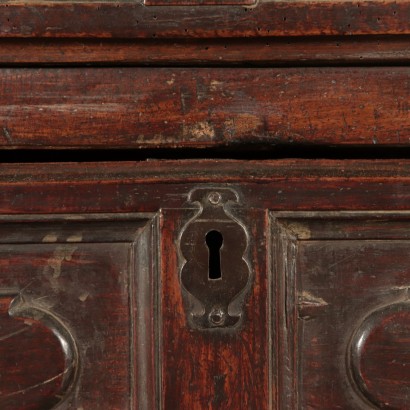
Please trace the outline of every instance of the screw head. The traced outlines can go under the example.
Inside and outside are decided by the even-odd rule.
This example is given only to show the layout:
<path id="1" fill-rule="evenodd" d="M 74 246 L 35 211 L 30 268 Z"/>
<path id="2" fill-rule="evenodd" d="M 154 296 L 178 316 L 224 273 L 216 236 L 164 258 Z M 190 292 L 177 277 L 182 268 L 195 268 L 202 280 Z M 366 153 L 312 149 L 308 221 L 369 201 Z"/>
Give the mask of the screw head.
<path id="1" fill-rule="evenodd" d="M 222 197 L 221 197 L 220 193 L 216 192 L 211 192 L 208 196 L 208 201 L 213 205 L 218 205 L 221 201 Z"/>
<path id="2" fill-rule="evenodd" d="M 211 311 L 209 315 L 209 319 L 210 323 L 214 326 L 222 326 L 224 323 L 226 319 L 226 313 L 222 307 L 214 307 Z"/>

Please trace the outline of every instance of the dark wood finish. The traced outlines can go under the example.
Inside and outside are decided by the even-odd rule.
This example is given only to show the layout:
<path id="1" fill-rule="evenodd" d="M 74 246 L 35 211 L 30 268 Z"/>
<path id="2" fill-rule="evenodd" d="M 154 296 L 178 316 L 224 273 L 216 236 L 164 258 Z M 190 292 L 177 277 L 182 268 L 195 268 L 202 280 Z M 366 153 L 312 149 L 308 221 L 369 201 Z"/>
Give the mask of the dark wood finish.
<path id="1" fill-rule="evenodd" d="M 178 274 L 180 265 L 175 247 L 178 233 L 187 217 L 186 212 L 175 210 L 165 210 L 163 219 L 161 255 L 166 256 L 163 260 L 161 301 L 163 328 L 162 360 L 160 364 L 162 371 L 163 408 L 170 409 L 177 407 L 181 409 L 191 409 L 254 408 L 269 409 L 273 393 L 270 383 L 270 368 L 268 335 L 269 331 L 269 312 L 267 308 L 267 287 L 266 262 L 264 258 L 266 242 L 266 224 L 263 210 L 240 211 L 241 219 L 246 226 L 251 226 L 251 242 L 248 249 L 253 275 L 250 294 L 247 294 L 243 321 L 239 328 L 228 328 L 204 330 L 192 329 L 188 324 L 181 294 L 181 286 Z"/>
<path id="2" fill-rule="evenodd" d="M 73 378 L 70 392 L 63 397 L 69 409 L 110 403 L 110 408 L 174 409 L 270 408 L 367 409 L 371 401 L 381 408 L 408 408 L 408 266 L 410 161 L 208 161 L 157 161 L 117 164 L 35 164 L 3 165 L 0 170 L 0 226 L 1 280 L 3 312 L 10 306 L 10 289 L 23 297 L 28 305 L 41 307 L 64 324 L 78 349 L 79 375 Z M 247 255 L 251 273 L 250 287 L 245 296 L 243 319 L 239 327 L 198 329 L 188 323 L 186 301 L 180 279 L 183 262 L 179 249 L 184 226 L 198 213 L 198 206 L 187 200 L 199 188 L 215 191 L 229 188 L 238 193 L 240 200 L 230 211 L 250 234 Z M 54 325 L 35 315 L 33 323 L 42 331 L 19 332 L 20 344 L 32 343 L 34 360 L 50 348 L 49 358 L 61 355 L 61 348 L 49 331 Z M 13 382 L 25 387 L 24 401 L 16 394 L 13 408 L 42 408 L 25 406 L 36 398 L 30 375 L 17 373 Z M 12 338 L 2 338 L 0 347 L 21 361 L 29 352 L 12 349 L 17 345 Z M 1 318 L 4 334 L 14 333 L 19 319 L 17 314 L 14 319 Z M 59 384 L 49 391 L 43 391 L 41 400 L 54 400 Z M 65 368 L 60 358 L 53 363 L 57 373 Z M 208 218 L 206 223 L 219 225 L 218 219 Z"/>
<path id="3" fill-rule="evenodd" d="M 355 382 L 363 396 L 378 407 L 408 408 L 409 404 L 408 394 L 410 389 L 409 350 L 408 336 L 410 331 L 409 326 L 409 312 L 408 289 L 406 285 L 401 288 L 403 294 L 386 306 L 382 306 L 367 316 L 356 331 L 351 343 L 350 364 Z M 383 367 L 383 374 L 379 371 Z M 398 286 L 395 290 L 400 290 Z"/>
<path id="4" fill-rule="evenodd" d="M 0 262 L 2 269 L 0 284 L 2 307 L 0 347 L 2 360 L 2 372 L 0 403 L 1 409 L 50 409 L 59 403 L 59 408 L 133 408 L 154 409 L 156 387 L 155 374 L 151 368 L 154 355 L 145 349 L 154 346 L 152 330 L 141 311 L 140 298 L 144 302 L 143 309 L 149 309 L 150 289 L 153 276 L 147 281 L 147 266 L 152 265 L 152 252 L 145 244 L 152 240 L 151 215 L 106 215 L 21 216 L 18 221 L 5 217 L 0 223 L 9 234 L 9 238 L 3 238 L 0 247 Z M 138 380 L 142 368 L 145 378 Z M 7 312 L 15 319 L 7 318 Z M 10 302 L 11 292 L 15 298 Z"/>
<path id="5" fill-rule="evenodd" d="M 10 305 L 18 294 L 17 289 L 13 295 L 3 289 L 0 298 L 1 313 L 0 318 L 0 328 L 1 332 L 0 341 L 0 366 L 2 370 L 1 391 L 0 401 L 2 409 L 7 410 L 19 408 L 25 409 L 42 408 L 51 408 L 60 401 L 58 396 L 64 396 L 66 392 L 66 384 L 63 380 L 66 373 L 70 374 L 72 370 L 70 363 L 66 364 L 67 360 L 61 345 L 51 329 L 45 326 L 37 320 L 27 318 L 11 318 L 9 314 Z M 3 269 L 8 269 L 4 266 L 13 262 L 13 254 L 8 260 L 2 259 Z M 48 354 L 45 362 L 44 353 Z"/>
<path id="6" fill-rule="evenodd" d="M 0 133 L 3 147 L 75 147 L 128 148 L 238 146 L 242 144 L 304 144 L 407 145 L 410 128 L 410 120 L 408 98 L 410 94 L 410 69 L 406 67 L 354 68 L 312 68 L 284 69 L 195 69 L 105 68 L 57 69 L 4 69 L 0 71 Z"/>
<path id="7" fill-rule="evenodd" d="M 328 65 L 347 64 L 408 64 L 410 60 L 409 38 L 405 36 L 342 36 L 337 37 L 319 37 L 301 38 L 297 37 L 240 39 L 193 39 L 171 40 L 107 40 L 85 39 L 80 40 L 60 39 L 0 39 L 0 63 L 4 65 L 41 65 L 45 66 L 53 64 L 64 65 L 94 64 L 99 65 L 115 64 L 120 65 L 194 65 L 198 66 L 211 65 L 215 66 L 230 65 L 265 65 L 269 64 L 282 65 L 296 64 L 300 65 L 324 64 Z"/>
<path id="8" fill-rule="evenodd" d="M 410 378 L 409 313 L 408 286 L 409 282 L 408 265 L 408 242 L 407 235 L 409 224 L 408 213 L 397 215 L 378 213 L 336 213 L 297 213 L 273 214 L 273 236 L 276 240 L 273 260 L 279 284 L 277 291 L 286 314 L 279 320 L 279 342 L 283 347 L 284 356 L 279 356 L 278 373 L 282 390 L 290 393 L 283 395 L 280 408 L 307 408 L 346 409 L 369 408 L 370 402 L 378 408 L 405 409 L 409 407 Z M 403 238 L 395 234 L 395 240 L 391 239 L 390 220 L 394 221 L 392 229 L 397 230 L 396 222 L 400 222 Z M 311 220 L 315 230 L 310 230 Z M 362 231 L 363 222 L 367 229 Z M 320 223 L 321 230 L 316 231 Z"/>
<path id="9" fill-rule="evenodd" d="M 181 0 L 87 1 L 8 1 L 0 3 L 0 149 L 16 150 L 5 161 L 21 157 L 34 163 L 0 165 L 0 410 L 203 410 L 353 410 L 410 408 L 410 228 L 410 160 L 259 160 L 251 155 L 267 158 L 301 154 L 312 158 L 336 145 L 339 156 L 360 152 L 369 159 L 372 154 L 405 156 L 409 145 L 410 0 L 328 1 Z M 125 153 L 129 159 L 178 155 L 240 157 L 248 160 L 190 160 L 35 164 L 39 160 L 118 159 Z M 108 150 L 123 148 L 117 155 Z"/>
<path id="10" fill-rule="evenodd" d="M 256 4 L 255 0 L 144 0 L 144 5 L 149 6 L 212 6 L 219 5 L 217 6 L 226 5 L 236 5 L 251 6 Z"/>
<path id="11" fill-rule="evenodd" d="M 387 210 L 408 210 L 410 175 L 409 161 L 401 160 L 368 160 L 360 161 L 344 160 L 338 161 L 310 160 L 246 161 L 202 160 L 192 161 L 177 161 L 144 161 L 132 163 L 117 163 L 3 164 L 0 170 L 0 189 L 1 211 L 10 214 L 28 213 L 48 213 L 51 205 L 63 212 L 79 212 L 78 198 L 81 198 L 81 212 L 136 212 L 157 212 L 160 205 L 159 201 L 162 196 L 159 192 L 172 184 L 171 194 L 167 195 L 164 207 L 179 208 L 185 206 L 189 191 L 203 183 L 231 184 L 247 197 L 246 207 L 271 208 L 273 194 L 275 199 L 275 209 L 286 210 L 297 208 L 303 210 L 344 210 L 348 209 Z"/>
<path id="12" fill-rule="evenodd" d="M 31 2 L 29 7 L 24 3 L 10 1 L 0 4 L 1 23 L 0 28 L 0 36 L 10 38 L 45 37 L 74 38 L 205 38 L 292 36 L 345 35 L 410 34 L 410 23 L 409 16 L 410 4 L 409 0 L 395 1 L 375 0 L 373 1 L 322 1 L 261 2 L 254 7 L 232 6 L 148 7 L 139 2 L 61 2 L 53 1 Z"/>

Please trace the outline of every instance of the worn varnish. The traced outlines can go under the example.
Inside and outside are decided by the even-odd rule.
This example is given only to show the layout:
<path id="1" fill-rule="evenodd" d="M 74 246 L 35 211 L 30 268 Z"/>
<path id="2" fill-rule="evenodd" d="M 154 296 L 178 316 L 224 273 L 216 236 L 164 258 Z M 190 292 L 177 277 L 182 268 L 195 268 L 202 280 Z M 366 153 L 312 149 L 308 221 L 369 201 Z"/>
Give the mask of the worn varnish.
<path id="1" fill-rule="evenodd" d="M 1 145 L 14 148 L 29 147 L 194 147 L 227 146 L 245 144 L 316 144 L 407 145 L 410 128 L 409 101 L 410 89 L 410 70 L 406 67 L 382 68 L 209 69 L 127 68 L 25 69 L 0 69 L 0 95 Z"/>
<path id="2" fill-rule="evenodd" d="M 60 401 L 57 396 L 66 394 L 67 383 L 62 382 L 65 374 L 70 375 L 72 368 L 69 363 L 66 368 L 66 357 L 57 337 L 53 334 L 52 330 L 43 325 L 38 321 L 28 318 L 14 318 L 9 315 L 10 304 L 18 298 L 19 290 L 12 291 L 3 287 L 0 296 L 1 311 L 0 316 L 0 349 L 1 353 L 0 360 L 0 366 L 2 370 L 1 397 L 1 409 L 32 408 L 50 408 Z M 46 352 L 47 360 L 43 360 Z M 11 254 L 9 260 L 14 257 Z"/>
<path id="3" fill-rule="evenodd" d="M 150 251 L 142 246 L 138 236 L 149 238 L 143 233 L 150 215 L 143 216 L 77 215 L 51 216 L 40 217 L 20 217 L 16 220 L 3 217 L 1 227 L 4 234 L 0 246 L 0 263 L 3 273 L 0 278 L 0 297 L 2 304 L 0 347 L 2 360 L 0 407 L 4 409 L 35 409 L 68 408 L 134 408 L 140 382 L 136 382 L 136 370 L 133 361 L 138 359 L 138 366 L 144 366 L 146 379 L 149 371 L 149 355 L 141 356 L 130 342 L 137 340 L 143 346 L 148 342 L 140 335 L 136 338 L 135 326 L 144 329 L 143 318 L 135 323 L 130 319 L 142 314 L 134 301 L 139 296 L 135 289 L 135 277 L 141 276 L 141 263 L 148 264 Z M 129 222 L 124 226 L 122 220 Z"/>
<path id="4" fill-rule="evenodd" d="M 32 1 L 29 8 L 23 3 L 7 1 L 0 5 L 1 24 L 0 29 L 0 36 L 11 38 L 47 38 L 51 37 L 60 38 L 206 38 L 293 36 L 388 34 L 410 34 L 409 8 L 410 4 L 408 0 L 395 1 L 387 0 L 359 1 L 337 1 L 291 1 L 287 2 L 261 1 L 255 7 L 233 6 L 148 7 L 143 5 L 141 1 L 133 2 L 90 1 L 84 2 Z"/>
<path id="5" fill-rule="evenodd" d="M 306 214 L 300 213 L 271 214 L 273 222 L 273 236 L 278 242 L 274 244 L 275 251 L 274 266 L 279 281 L 278 292 L 284 299 L 285 318 L 280 320 L 279 340 L 285 353 L 283 357 L 279 357 L 278 368 L 279 379 L 283 390 L 290 392 L 281 399 L 282 408 L 311 408 L 342 409 L 372 408 L 405 409 L 409 407 L 410 372 L 409 368 L 410 350 L 408 342 L 409 333 L 408 266 L 407 216 L 378 213 L 313 213 Z M 402 238 L 396 228 L 399 222 L 401 226 Z M 392 241 L 392 231 L 396 231 Z M 363 223 L 367 229 L 362 230 Z"/>
<path id="6" fill-rule="evenodd" d="M 10 1 L 0 3 L 0 151 L 0 192 L 0 410 L 364 410 L 377 409 L 406 410 L 410 409 L 410 206 L 410 160 L 382 158 L 406 157 L 410 139 L 409 80 L 410 1 L 373 0 L 287 1 L 254 0 Z M 337 160 L 314 159 L 334 153 Z M 285 159 L 299 155 L 312 159 Z"/>
<path id="7" fill-rule="evenodd" d="M 283 65 L 296 64 L 296 66 L 318 64 L 334 65 L 343 64 L 408 64 L 410 57 L 409 41 L 407 36 L 339 36 L 302 38 L 298 37 L 277 37 L 244 39 L 240 38 L 214 39 L 151 39 L 135 41 L 130 40 L 66 39 L 0 39 L 0 63 L 4 65 L 26 65 L 47 66 L 52 64 L 65 65 L 91 64 L 100 65 L 104 64 L 121 65 L 153 65 L 158 66 L 171 65 L 219 66 L 230 65 L 241 66 L 245 64 L 260 65 Z"/>
<path id="8" fill-rule="evenodd" d="M 47 353 L 47 373 L 13 372 L 0 379 L 0 390 L 10 392 L 1 399 L 5 409 L 44 409 L 61 399 L 66 408 L 92 408 L 109 403 L 109 408 L 134 409 L 310 408 L 329 409 L 408 408 L 409 384 L 408 303 L 408 263 L 410 168 L 409 161 L 289 161 L 255 162 L 209 161 L 155 161 L 120 164 L 4 165 L 0 170 L 0 227 L 2 234 L 0 241 L 2 307 L 0 348 L 18 362 L 34 364 Z M 188 315 L 190 305 L 181 280 L 181 270 L 188 255 L 180 253 L 183 229 L 198 212 L 195 192 L 210 193 L 236 192 L 240 201 L 234 201 L 230 212 L 250 235 L 245 255 L 250 271 L 249 286 L 244 294 L 243 317 L 238 326 L 202 328 L 191 324 Z M 11 300 L 21 298 L 31 313 L 13 312 Z M 205 222 L 212 228 L 225 232 L 220 220 L 209 217 Z M 68 368 L 75 370 L 66 381 L 57 378 Z M 222 273 L 231 268 L 222 254 Z M 30 350 L 16 348 L 16 340 L 19 346 L 30 346 Z M 59 339 L 52 335 L 60 328 Z"/>

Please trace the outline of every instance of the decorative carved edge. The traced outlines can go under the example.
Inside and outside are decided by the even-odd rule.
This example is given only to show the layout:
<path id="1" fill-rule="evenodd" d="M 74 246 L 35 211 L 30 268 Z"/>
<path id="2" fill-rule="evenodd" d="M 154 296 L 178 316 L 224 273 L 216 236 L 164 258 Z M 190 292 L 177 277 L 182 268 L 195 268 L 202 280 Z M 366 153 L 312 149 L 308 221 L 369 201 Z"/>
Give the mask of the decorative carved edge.
<path id="1" fill-rule="evenodd" d="M 160 257 L 159 253 L 160 239 L 160 214 L 153 214 L 132 245 L 130 259 L 131 266 L 130 271 L 130 306 L 132 322 L 131 327 L 131 359 L 132 363 L 131 370 L 132 374 L 131 383 L 131 409 L 146 410 L 161 409 L 161 346 L 162 338 L 161 334 L 160 305 L 159 289 L 160 285 Z"/>
<path id="2" fill-rule="evenodd" d="M 21 292 L 17 290 L 4 289 L 0 291 L 0 297 L 5 296 L 15 296 L 10 304 L 8 312 L 11 317 L 16 317 L 32 319 L 41 323 L 51 330 L 60 343 L 63 351 L 65 355 L 66 367 L 64 371 L 61 389 L 60 401 L 51 408 L 57 410 L 65 408 L 67 403 L 70 399 L 72 393 L 77 385 L 80 371 L 80 357 L 78 347 L 75 341 L 74 336 L 62 320 L 50 311 L 44 308 L 31 303 L 25 299 Z"/>
<path id="3" fill-rule="evenodd" d="M 278 388 L 278 409 L 299 409 L 297 390 L 297 359 L 295 339 L 297 324 L 297 301 L 295 285 L 295 264 L 288 262 L 295 260 L 297 249 L 297 237 L 277 220 L 271 211 L 269 219 L 271 227 L 271 244 L 272 254 L 270 264 L 272 283 L 270 291 L 270 299 L 277 317 L 272 317 L 271 331 L 271 339 L 275 344 L 271 350 L 270 355 L 271 364 L 270 369 L 272 382 L 276 381 Z"/>
<path id="4" fill-rule="evenodd" d="M 380 402 L 371 392 L 362 376 L 360 369 L 360 363 L 362 347 L 369 336 L 372 330 L 381 320 L 385 316 L 392 312 L 398 312 L 402 310 L 410 310 L 410 301 L 408 300 L 399 300 L 390 304 L 379 307 L 361 318 L 359 327 L 353 332 L 350 342 L 346 351 L 346 365 L 350 382 L 353 388 L 366 403 L 370 403 L 378 408 L 385 408 L 385 404 Z"/>

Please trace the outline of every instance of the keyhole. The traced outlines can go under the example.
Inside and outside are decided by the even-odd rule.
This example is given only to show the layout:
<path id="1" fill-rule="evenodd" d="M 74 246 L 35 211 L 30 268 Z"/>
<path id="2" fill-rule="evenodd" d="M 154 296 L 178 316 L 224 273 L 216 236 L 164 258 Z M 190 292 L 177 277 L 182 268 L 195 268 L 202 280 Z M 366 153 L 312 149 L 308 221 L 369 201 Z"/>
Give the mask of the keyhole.
<path id="1" fill-rule="evenodd" d="M 213 230 L 206 234 L 206 243 L 208 247 L 209 252 L 208 275 L 208 279 L 213 280 L 221 279 L 222 278 L 220 258 L 220 250 L 222 246 L 223 242 L 223 236 L 219 231 Z"/>

